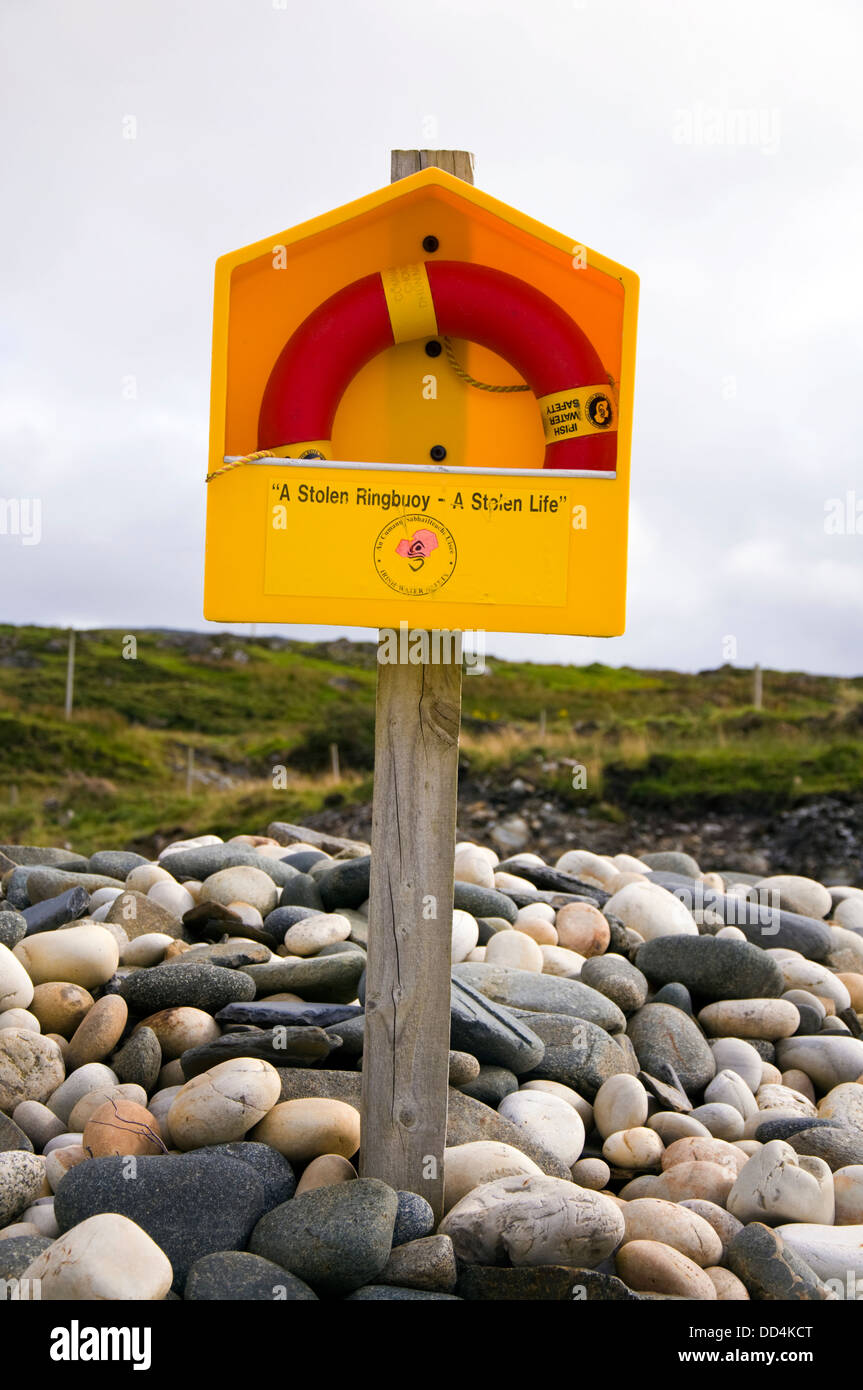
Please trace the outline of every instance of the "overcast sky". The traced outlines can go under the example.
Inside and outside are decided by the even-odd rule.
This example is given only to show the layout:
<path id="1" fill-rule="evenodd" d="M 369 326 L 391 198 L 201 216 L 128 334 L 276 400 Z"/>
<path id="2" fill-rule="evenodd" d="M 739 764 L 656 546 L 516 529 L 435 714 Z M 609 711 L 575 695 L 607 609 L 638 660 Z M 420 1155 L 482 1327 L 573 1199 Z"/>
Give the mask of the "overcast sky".
<path id="1" fill-rule="evenodd" d="M 42 500 L 41 543 L 0 534 L 1 620 L 22 623 L 203 628 L 202 579 L 213 273 L 216 257 L 387 184 L 391 147 L 471 148 L 479 187 L 632 268 L 642 277 L 633 454 L 627 635 L 611 640 L 492 635 L 489 649 L 507 657 L 703 669 L 736 654 L 736 664 L 863 674 L 863 478 L 858 411 L 861 374 L 861 5 L 757 0 L 281 0 L 2 0 L 2 139 L 0 497 Z M 832 500 L 852 515 L 839 535 L 824 528 Z M 279 628 L 285 635 L 337 636 L 338 629 Z"/>

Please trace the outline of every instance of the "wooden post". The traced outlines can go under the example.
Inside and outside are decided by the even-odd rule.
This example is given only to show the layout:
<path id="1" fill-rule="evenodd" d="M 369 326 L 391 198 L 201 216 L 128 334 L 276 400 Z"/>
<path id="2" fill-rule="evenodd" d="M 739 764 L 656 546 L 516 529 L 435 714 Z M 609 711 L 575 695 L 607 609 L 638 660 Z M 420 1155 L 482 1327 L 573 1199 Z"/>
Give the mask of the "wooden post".
<path id="1" fill-rule="evenodd" d="M 67 721 L 71 719 L 73 703 L 75 654 L 75 629 L 70 627 L 69 632 L 65 699 L 65 717 Z"/>
<path id="2" fill-rule="evenodd" d="M 338 781 L 340 777 L 340 768 L 338 744 L 332 741 L 329 746 L 331 766 L 331 775 L 334 781 Z"/>
<path id="3" fill-rule="evenodd" d="M 539 735 L 543 740 L 546 736 L 546 710 L 542 709 L 540 712 L 539 727 Z"/>
<path id="4" fill-rule="evenodd" d="M 446 1142 L 451 976 L 451 932 L 462 672 L 460 664 L 383 664 L 378 666 L 365 1038 L 362 1077 L 361 1173 L 425 1196 L 439 1220 L 443 1213 L 443 1155 Z M 433 164 L 473 183 L 473 156 L 465 151 L 392 151 L 392 182 Z"/>
<path id="5" fill-rule="evenodd" d="M 192 792 L 194 765 L 194 749 L 190 744 L 187 749 L 186 786 L 186 795 L 191 796 Z"/>
<path id="6" fill-rule="evenodd" d="M 753 704 L 756 709 L 761 709 L 763 701 L 763 691 L 762 672 L 760 664 L 756 663 L 753 669 Z"/>
<path id="7" fill-rule="evenodd" d="M 470 184 L 474 183 L 474 155 L 468 151 L 448 150 L 393 150 L 391 154 L 391 184 L 401 179 L 428 167 L 438 167 Z"/>

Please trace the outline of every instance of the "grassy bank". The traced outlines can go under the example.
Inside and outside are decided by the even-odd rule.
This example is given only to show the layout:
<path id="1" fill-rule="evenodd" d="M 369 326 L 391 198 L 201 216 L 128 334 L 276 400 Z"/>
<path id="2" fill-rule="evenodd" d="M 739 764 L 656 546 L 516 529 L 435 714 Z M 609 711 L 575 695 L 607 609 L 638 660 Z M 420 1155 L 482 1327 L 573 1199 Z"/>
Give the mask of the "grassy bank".
<path id="1" fill-rule="evenodd" d="M 6 841 L 68 842 L 83 850 L 146 841 L 154 836 L 209 831 L 225 835 L 263 825 L 273 818 L 299 820 L 328 805 L 369 799 L 376 659 L 373 647 L 340 641 L 318 644 L 212 633 L 94 631 L 77 634 L 74 718 L 64 720 L 67 638 L 56 629 L 0 627 L 0 838 Z M 764 710 L 751 708 L 752 672 L 725 667 L 695 675 L 594 665 L 579 668 L 490 661 L 488 674 L 464 677 L 463 777 L 520 778 L 559 801 L 609 818 L 656 807 L 690 815 L 731 810 L 774 811 L 825 795 L 854 800 L 863 798 L 863 680 L 767 671 L 764 675 Z M 330 772 L 330 746 L 338 745 L 339 776 Z"/>

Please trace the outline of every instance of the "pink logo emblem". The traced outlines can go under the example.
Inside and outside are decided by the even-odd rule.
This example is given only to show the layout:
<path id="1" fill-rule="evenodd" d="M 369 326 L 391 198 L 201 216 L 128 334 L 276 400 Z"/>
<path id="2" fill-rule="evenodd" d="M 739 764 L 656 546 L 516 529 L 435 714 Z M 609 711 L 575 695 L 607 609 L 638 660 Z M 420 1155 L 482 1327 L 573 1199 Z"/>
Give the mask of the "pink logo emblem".
<path id="1" fill-rule="evenodd" d="M 425 561 L 438 546 L 437 536 L 431 531 L 424 528 L 416 530 L 410 540 L 403 538 L 399 541 L 396 547 L 396 553 L 412 562 L 410 566 L 412 570 L 416 571 L 420 569 Z"/>

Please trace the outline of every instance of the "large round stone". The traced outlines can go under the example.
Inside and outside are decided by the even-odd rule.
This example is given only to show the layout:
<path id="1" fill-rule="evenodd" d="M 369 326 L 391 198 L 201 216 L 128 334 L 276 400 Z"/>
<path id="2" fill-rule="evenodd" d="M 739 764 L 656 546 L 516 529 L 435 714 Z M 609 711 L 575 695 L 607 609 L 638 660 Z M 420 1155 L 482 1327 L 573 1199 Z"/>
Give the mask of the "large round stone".
<path id="1" fill-rule="evenodd" d="M 638 950 L 636 958 L 638 968 L 655 984 L 682 983 L 694 994 L 710 999 L 743 999 L 779 996 L 785 991 L 782 972 L 776 962 L 762 950 L 745 941 L 707 936 L 681 936 L 660 937 L 647 942 Z"/>
<path id="2" fill-rule="evenodd" d="M 494 889 L 489 889 L 465 882 L 456 881 L 454 887 L 454 908 L 468 912 L 476 918 L 499 917 L 513 924 L 517 919 L 518 909 L 510 897 Z"/>
<path id="3" fill-rule="evenodd" d="M 123 980 L 119 992 L 135 1014 L 148 1014 L 171 1008 L 191 1006 L 213 1014 L 231 1002 L 251 1001 L 256 996 L 254 983 L 245 973 L 201 962 L 186 964 L 180 961 L 137 971 Z"/>
<path id="4" fill-rule="evenodd" d="M 213 1155 L 236 1159 L 250 1166 L 263 1186 L 268 1208 L 289 1200 L 297 1191 L 297 1180 L 292 1166 L 287 1159 L 270 1146 L 249 1140 L 243 1140 L 224 1144 L 216 1145 L 197 1151 L 196 1156 Z"/>
<path id="5" fill-rule="evenodd" d="M 609 1077 L 621 1073 L 634 1073 L 635 1066 L 621 1046 L 601 1028 L 586 1021 L 561 1015 L 527 1014 L 523 1019 L 546 1043 L 544 1056 L 536 1066 L 522 1076 L 522 1080 L 551 1080 L 570 1087 L 591 1101 L 599 1088 Z"/>
<path id="6" fill-rule="evenodd" d="M 637 1077 L 626 1074 L 617 1074 L 602 1084 L 594 1100 L 594 1121 L 597 1129 L 604 1140 L 621 1131 L 645 1125 L 648 1117 L 648 1096 L 644 1087 Z"/>
<path id="7" fill-rule="evenodd" d="M 392 1248 L 431 1235 L 435 1226 L 434 1212 L 427 1200 L 417 1193 L 402 1190 L 397 1193 L 398 1203 L 397 1212 L 392 1240 Z"/>
<path id="8" fill-rule="evenodd" d="M 701 870 L 695 858 L 683 851 L 655 851 L 643 854 L 639 856 L 642 862 L 652 871 L 668 872 L 692 879 L 699 879 L 701 875 Z"/>
<path id="9" fill-rule="evenodd" d="M 506 1069 L 518 1075 L 529 1070 L 543 1059 L 544 1043 L 531 1029 L 527 1020 L 519 1020 L 504 1007 L 497 1005 L 465 982 L 452 979 L 450 1046 L 474 1055 L 481 1063 Z"/>
<path id="10" fill-rule="evenodd" d="M 666 1004 L 649 1003 L 630 1018 L 627 1030 L 643 1070 L 662 1079 L 663 1064 L 670 1063 L 688 1094 L 702 1091 L 715 1074 L 714 1058 L 706 1041 L 696 1023 L 680 1010 Z"/>
<path id="11" fill-rule="evenodd" d="M 239 972 L 232 972 L 251 981 L 259 995 L 266 996 L 282 992 L 287 992 L 318 1003 L 351 1003 L 357 998 L 360 979 L 365 969 L 365 955 L 360 950 L 342 954 L 290 959 L 275 957 L 264 964 L 246 966 Z M 255 995 L 244 995 L 244 999 Z"/>
<path id="12" fill-rule="evenodd" d="M 360 1143 L 360 1114 L 354 1106 L 338 1100 L 308 1098 L 287 1101 L 274 1105 L 253 1131 L 254 1141 L 269 1144 L 290 1160 L 303 1163 L 323 1154 L 338 1154 L 348 1159 L 358 1150 Z M 280 1092 L 281 1083 L 276 1072 L 276 1100 Z"/>
<path id="13" fill-rule="evenodd" d="M 0 1227 L 8 1225 L 38 1197 L 45 1179 L 46 1162 L 43 1156 L 22 1150 L 0 1152 Z"/>
<path id="14" fill-rule="evenodd" d="M 278 1101 L 281 1085 L 278 1071 L 268 1062 L 250 1058 L 237 1058 L 220 1063 L 187 1082 L 176 1096 L 168 1113 L 168 1126 L 173 1143 L 178 1149 L 187 1150 L 240 1140 L 257 1124 Z"/>
<path id="15" fill-rule="evenodd" d="M 697 936 L 698 928 L 691 913 L 681 900 L 659 884 L 648 882 L 634 882 L 627 885 L 614 894 L 605 905 L 604 911 L 620 919 L 626 927 L 633 928 L 646 942 L 658 937 L 681 934 Z"/>
<path id="16" fill-rule="evenodd" d="M 23 1279 L 38 1280 L 41 1299 L 67 1301 L 156 1301 L 164 1299 L 171 1285 L 173 1270 L 167 1255 L 141 1227 L 120 1213 L 102 1213 L 85 1220 L 62 1235 L 24 1270 Z"/>
<path id="17" fill-rule="evenodd" d="M 158 1040 L 162 1055 L 165 1061 L 177 1059 L 188 1050 L 200 1047 L 213 1042 L 221 1036 L 221 1031 L 211 1014 L 199 1008 L 185 1006 L 162 1010 L 143 1019 L 137 1027 L 150 1029 Z"/>
<path id="18" fill-rule="evenodd" d="M 101 1061 L 112 1052 L 123 1033 L 128 1019 L 128 1008 L 126 1002 L 119 995 L 105 995 L 91 1007 L 74 1033 L 65 1054 L 67 1068 L 71 1070 L 88 1063 Z"/>
<path id="19" fill-rule="evenodd" d="M 30 1232 L 24 1231 L 19 1234 L 4 1233 L 4 1238 L 0 1240 L 0 1280 L 20 1279 L 25 1270 L 41 1252 L 50 1246 L 52 1239 Z M 14 1223 L 19 1226 L 25 1223 Z"/>
<path id="20" fill-rule="evenodd" d="M 542 1176 L 542 1170 L 525 1154 L 509 1144 L 491 1141 L 474 1141 L 445 1149 L 444 1161 L 445 1191 L 445 1209 L 449 1210 L 473 1189 L 504 1177 L 515 1176 Z"/>
<path id="21" fill-rule="evenodd" d="M 579 981 L 491 964 L 467 962 L 453 967 L 453 977 L 471 986 L 499 1004 L 531 1011 L 559 1013 L 590 1022 L 609 1032 L 623 1031 L 625 1020 L 621 1011 L 609 998 Z"/>
<path id="22" fill-rule="evenodd" d="M 643 972 L 623 956 L 612 952 L 586 960 L 582 967 L 580 979 L 583 983 L 597 990 L 613 1001 L 626 1015 L 643 1006 L 647 998 L 648 984 Z"/>
<path id="23" fill-rule="evenodd" d="M 29 1029 L 19 1028 L 0 1029 L 0 1110 L 10 1114 L 20 1102 L 27 1100 L 45 1102 L 64 1080 L 65 1070 L 61 1050 L 57 1043 Z"/>
<path id="24" fill-rule="evenodd" d="M 27 935 L 27 918 L 21 913 L 7 907 L 0 909 L 0 944 L 10 950 Z"/>
<path id="25" fill-rule="evenodd" d="M 101 875 L 124 881 L 134 869 L 149 862 L 145 857 L 130 851 L 105 850 L 94 853 L 89 859 L 87 871 L 92 874 Z"/>
<path id="26" fill-rule="evenodd" d="M 107 982 L 115 972 L 119 963 L 119 947 L 111 932 L 95 923 L 42 932 L 26 938 L 14 948 L 15 954 L 23 965 L 35 985 L 57 981 L 68 982 L 89 990 Z"/>
<path id="27" fill-rule="evenodd" d="M 34 983 L 21 961 L 5 944 L 0 943 L 0 1012 L 18 1008 L 27 1009 L 33 999 Z"/>
<path id="28" fill-rule="evenodd" d="M 82 1148 L 92 1157 L 115 1155 L 133 1156 L 164 1153 L 165 1146 L 161 1139 L 158 1125 L 146 1107 L 124 1098 L 111 1098 L 102 1103 L 86 1122 L 82 1137 Z"/>
<path id="29" fill-rule="evenodd" d="M 220 1251 L 203 1257 L 190 1268 L 184 1292 L 184 1301 L 317 1301 L 317 1296 L 309 1286 L 280 1266 L 253 1253 L 238 1251 Z"/>
<path id="30" fill-rule="evenodd" d="M 765 1039 L 771 1041 L 790 1037 L 800 1024 L 800 1014 L 795 1005 L 785 999 L 748 997 L 744 999 L 723 999 L 707 1005 L 700 1011 L 698 1018 L 705 1031 L 713 1036 Z"/>
<path id="31" fill-rule="evenodd" d="M 751 1222 L 740 1230 L 731 1240 L 727 1257 L 730 1268 L 743 1282 L 753 1298 L 768 1301 L 822 1301 L 827 1295 L 827 1289 L 807 1262 L 783 1237 L 782 1231 L 772 1229 L 762 1222 Z"/>
<path id="32" fill-rule="evenodd" d="M 830 890 L 811 878 L 792 875 L 775 875 L 760 879 L 754 886 L 757 893 L 769 895 L 769 900 L 775 901 L 777 907 L 789 912 L 816 919 L 822 919 L 830 915 L 832 903 Z"/>
<path id="33" fill-rule="evenodd" d="M 0 1111 L 0 1154 L 12 1151 L 34 1152 L 34 1145 L 27 1131 L 16 1119 Z M 23 1102 L 23 1106 L 39 1104 L 32 1102 Z M 27 1113 L 26 1108 L 23 1113 L 24 1118 Z"/>
<path id="34" fill-rule="evenodd" d="M 801 1157 L 783 1140 L 774 1140 L 765 1144 L 750 1157 L 741 1170 L 727 1198 L 727 1210 L 742 1222 L 760 1221 L 772 1227 L 787 1222 L 828 1222 L 832 1224 L 835 1208 L 832 1173 L 826 1163 L 817 1157 Z"/>
<path id="35" fill-rule="evenodd" d="M 855 1081 L 863 1072 L 863 1041 L 854 1037 L 837 1035 L 789 1037 L 782 1040 L 777 1046 L 777 1061 L 781 1070 L 798 1069 L 804 1072 L 821 1091 L 829 1091 L 841 1084 Z"/>
<path id="36" fill-rule="evenodd" d="M 251 1251 L 285 1268 L 318 1291 L 341 1295 L 375 1281 L 389 1259 L 398 1204 L 396 1191 L 377 1179 L 359 1179 L 303 1193 L 269 1212 L 256 1224 L 249 1245 Z"/>
<path id="37" fill-rule="evenodd" d="M 238 901 L 256 908 L 264 918 L 279 904 L 280 889 L 267 872 L 253 866 L 238 866 L 220 871 L 207 878 L 200 891 L 199 902 L 204 903 L 213 902 L 229 908 Z"/>
<path id="38" fill-rule="evenodd" d="M 623 1208 L 625 1227 L 624 1243 L 634 1240 L 653 1240 L 671 1246 L 702 1268 L 719 1264 L 722 1258 L 722 1240 L 711 1224 L 695 1211 L 676 1203 L 650 1198 L 628 1200 Z"/>
<path id="39" fill-rule="evenodd" d="M 845 1297 L 849 1286 L 853 1289 L 857 1286 L 856 1281 L 863 1278 L 863 1225 L 834 1226 L 830 1224 L 814 1222 L 794 1222 L 777 1227 L 777 1233 L 790 1248 L 823 1280 L 838 1280 Z"/>
<path id="40" fill-rule="evenodd" d="M 841 1084 L 831 1089 L 818 1105 L 818 1116 L 860 1130 L 863 1135 L 863 1085 L 857 1082 Z"/>
<path id="41" fill-rule="evenodd" d="M 520 1090 L 505 1097 L 499 1106 L 499 1113 L 558 1158 L 566 1167 L 571 1167 L 581 1154 L 585 1141 L 585 1126 L 577 1110 L 565 1100 L 549 1092 Z"/>
<path id="42" fill-rule="evenodd" d="M 863 1164 L 863 1135 L 860 1130 L 846 1125 L 820 1121 L 809 1121 L 809 1128 L 801 1128 L 787 1135 L 787 1141 L 794 1150 L 802 1155 L 820 1158 L 834 1171 L 854 1164 Z M 757 1134 L 764 1141 L 768 1125 L 759 1127 Z"/>
<path id="43" fill-rule="evenodd" d="M 101 1063 L 89 1063 L 77 1069 L 53 1092 L 48 1101 L 49 1108 L 64 1122 L 68 1122 L 73 1110 L 82 1097 L 91 1092 L 110 1090 L 117 1085 L 118 1077 L 112 1069 Z"/>
<path id="44" fill-rule="evenodd" d="M 146 1231 L 167 1256 L 173 1266 L 175 1287 L 181 1290 L 189 1267 L 201 1256 L 215 1251 L 245 1248 L 254 1225 L 268 1205 L 264 1185 L 250 1164 L 221 1153 L 194 1153 L 181 1155 L 145 1156 L 135 1159 L 135 1180 L 128 1180 L 128 1159 L 121 1157 L 92 1158 L 70 1169 L 60 1183 L 55 1196 L 55 1214 L 61 1231 L 66 1231 L 98 1213 L 111 1212 L 122 1214 Z"/>
<path id="45" fill-rule="evenodd" d="M 154 1089 L 162 1066 L 162 1054 L 158 1039 L 153 1031 L 147 1027 L 138 1027 L 112 1059 L 113 1067 L 122 1082 L 140 1085 L 148 1095 Z"/>
<path id="46" fill-rule="evenodd" d="M 636 1291 L 654 1293 L 691 1300 L 717 1301 L 716 1289 L 708 1275 L 699 1265 L 675 1248 L 661 1241 L 649 1239 L 634 1239 L 623 1245 L 616 1255 L 615 1266 L 618 1274 L 625 1283 Z"/>
<path id="47" fill-rule="evenodd" d="M 458 1258 L 468 1262 L 485 1265 L 533 1265 L 560 1264 L 593 1268 L 614 1252 L 624 1235 L 624 1218 L 612 1199 L 559 1179 L 542 1176 L 524 1177 L 512 1176 L 476 1187 L 452 1208 L 440 1224 L 437 1233 L 450 1235 Z"/>

